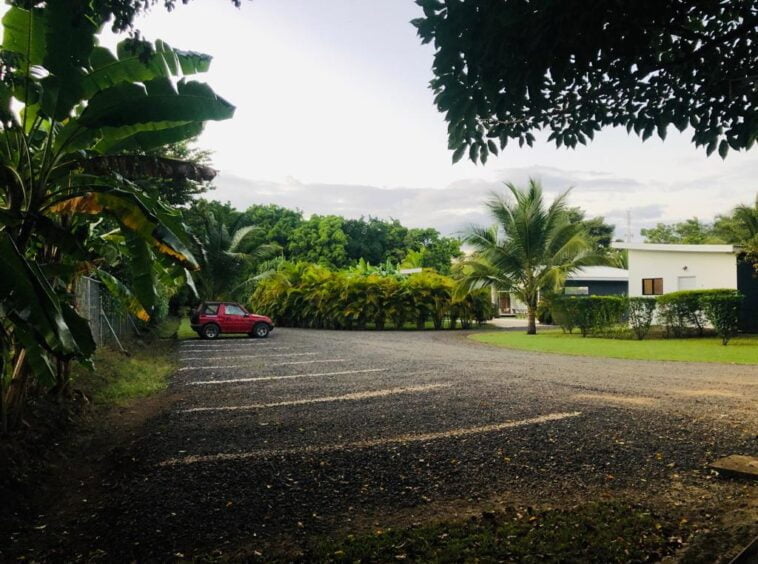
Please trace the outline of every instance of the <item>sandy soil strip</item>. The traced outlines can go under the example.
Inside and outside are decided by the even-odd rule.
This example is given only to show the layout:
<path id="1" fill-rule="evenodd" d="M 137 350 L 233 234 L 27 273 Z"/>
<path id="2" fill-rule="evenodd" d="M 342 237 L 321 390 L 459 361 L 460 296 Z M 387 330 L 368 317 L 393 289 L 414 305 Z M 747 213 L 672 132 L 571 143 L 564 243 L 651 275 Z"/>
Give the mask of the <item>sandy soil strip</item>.
<path id="1" fill-rule="evenodd" d="M 185 385 L 211 385 L 235 383 L 241 383 L 276 380 L 293 379 L 311 377 L 331 376 L 357 374 L 370 373 L 390 370 L 386 368 L 378 368 L 376 369 L 368 369 L 344 371 L 336 372 L 303 374 L 280 376 L 272 376 L 248 378 L 241 378 L 217 380 L 213 380 L 189 382 Z"/>
<path id="2" fill-rule="evenodd" d="M 446 384 L 433 384 L 410 387 L 400 387 L 371 391 L 367 391 L 351 393 L 338 396 L 329 396 L 305 399 L 258 404 L 253 404 L 238 406 L 204 407 L 192 408 L 180 410 L 181 413 L 214 412 L 225 411 L 241 411 L 262 409 L 286 406 L 292 406 L 319 403 L 346 401 L 353 401 L 383 397 L 399 394 L 416 393 L 431 391 L 444 388 L 448 388 L 453 385 L 448 383 Z"/>
<path id="3" fill-rule="evenodd" d="M 314 352 L 307 352 L 305 353 L 285 353 L 269 354 L 241 355 L 212 356 L 196 357 L 183 357 L 179 360 L 185 361 L 190 360 L 232 360 L 254 358 L 267 358 L 286 357 L 309 356 L 319 354 Z"/>
<path id="4" fill-rule="evenodd" d="M 461 428 L 447 431 L 416 434 L 407 434 L 393 437 L 370 439 L 356 442 L 295 448 L 273 449 L 264 449 L 253 451 L 233 453 L 223 453 L 212 455 L 194 455 L 162 461 L 159 466 L 168 466 L 206 462 L 229 461 L 263 458 L 293 454 L 323 453 L 341 450 L 367 448 L 392 444 L 418 442 L 425 442 L 442 439 L 463 437 L 469 435 L 493 432 L 513 428 L 550 422 L 580 416 L 582 412 L 553 413 L 517 421 L 510 421 L 477 427 Z"/>
<path id="5" fill-rule="evenodd" d="M 604 394 L 600 393 L 596 394 L 582 393 L 584 394 L 576 394 L 572 396 L 572 399 L 595 401 L 599 402 L 616 403 L 628 405 L 643 406 L 648 406 L 657 403 L 657 399 L 653 398 L 636 396 L 625 396 L 609 394 Z"/>
<path id="6" fill-rule="evenodd" d="M 697 389 L 693 390 L 677 390 L 675 393 L 687 396 L 696 397 L 718 397 L 737 398 L 744 397 L 744 394 L 718 389 Z"/>

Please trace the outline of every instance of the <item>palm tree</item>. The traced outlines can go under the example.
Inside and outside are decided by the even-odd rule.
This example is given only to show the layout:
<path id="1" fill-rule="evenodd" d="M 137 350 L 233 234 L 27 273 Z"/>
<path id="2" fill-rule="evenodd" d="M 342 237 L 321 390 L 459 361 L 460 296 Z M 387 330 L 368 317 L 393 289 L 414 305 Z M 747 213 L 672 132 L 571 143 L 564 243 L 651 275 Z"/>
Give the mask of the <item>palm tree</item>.
<path id="1" fill-rule="evenodd" d="M 536 311 L 540 293 L 559 290 L 568 274 L 583 266 L 601 263 L 603 259 L 593 252 L 590 239 L 580 224 L 569 220 L 566 203 L 568 191 L 558 196 L 549 207 L 545 205 L 541 184 L 530 178 L 527 188 L 520 188 L 511 183 L 506 184 L 514 200 L 495 194 L 486 205 L 495 223 L 491 228 L 472 227 L 466 235 L 466 242 L 474 247 L 475 252 L 463 265 L 463 274 L 459 287 L 460 291 L 489 287 L 512 293 L 526 305 L 528 318 L 528 334 L 536 334 Z"/>
<path id="2" fill-rule="evenodd" d="M 240 245 L 252 234 L 256 232 L 259 228 L 252 226 L 242 227 L 234 230 L 222 222 L 218 221 L 213 213 L 209 213 L 205 218 L 199 238 L 202 248 L 201 269 L 197 275 L 199 286 L 200 297 L 204 299 L 216 299 L 229 298 L 228 294 L 234 290 L 234 283 L 240 276 L 240 268 L 243 264 L 269 257 L 281 249 L 275 244 L 263 244 L 247 252 L 239 252 Z"/>

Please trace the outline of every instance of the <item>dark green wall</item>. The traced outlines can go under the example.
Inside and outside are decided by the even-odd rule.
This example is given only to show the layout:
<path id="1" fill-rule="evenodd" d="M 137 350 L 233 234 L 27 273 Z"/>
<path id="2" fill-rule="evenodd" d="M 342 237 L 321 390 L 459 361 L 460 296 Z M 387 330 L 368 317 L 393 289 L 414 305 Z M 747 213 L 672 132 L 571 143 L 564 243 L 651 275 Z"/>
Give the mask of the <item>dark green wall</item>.
<path id="1" fill-rule="evenodd" d="M 745 297 L 742 303 L 740 325 L 741 331 L 758 333 L 758 274 L 754 269 L 752 264 L 746 261 L 738 260 L 737 267 L 737 285 L 738 289 Z"/>
<path id="2" fill-rule="evenodd" d="M 606 281 L 576 281 L 568 280 L 565 284 L 566 287 L 588 287 L 589 295 L 628 295 L 628 282 Z"/>

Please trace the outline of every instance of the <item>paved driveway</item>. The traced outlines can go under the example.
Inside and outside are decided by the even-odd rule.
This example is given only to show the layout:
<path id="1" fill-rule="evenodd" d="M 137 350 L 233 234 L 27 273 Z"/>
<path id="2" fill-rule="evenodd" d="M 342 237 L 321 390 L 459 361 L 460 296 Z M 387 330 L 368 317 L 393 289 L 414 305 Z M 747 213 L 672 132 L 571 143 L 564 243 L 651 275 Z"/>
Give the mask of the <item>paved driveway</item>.
<path id="1" fill-rule="evenodd" d="M 693 491 L 702 499 L 735 494 L 704 467 L 711 460 L 730 453 L 756 453 L 758 370 L 754 367 L 573 358 L 496 349 L 467 340 L 461 332 L 342 332 L 277 329 L 268 340 L 226 339 L 215 341 L 186 341 L 180 344 L 181 366 L 172 383 L 173 406 L 150 423 L 131 448 L 109 500 L 81 530 L 103 532 L 91 545 L 127 557 L 193 555 L 315 534 L 445 516 L 490 504 L 516 502 L 545 505 L 619 495 L 650 499 L 667 497 L 686 503 Z"/>

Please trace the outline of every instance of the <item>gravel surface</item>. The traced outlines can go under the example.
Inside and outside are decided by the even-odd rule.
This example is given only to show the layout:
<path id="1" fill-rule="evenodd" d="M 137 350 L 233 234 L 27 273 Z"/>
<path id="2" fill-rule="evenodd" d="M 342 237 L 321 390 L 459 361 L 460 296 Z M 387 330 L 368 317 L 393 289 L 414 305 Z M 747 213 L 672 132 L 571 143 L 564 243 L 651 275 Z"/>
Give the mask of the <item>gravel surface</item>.
<path id="1" fill-rule="evenodd" d="M 464 332 L 344 332 L 277 329 L 267 340 L 233 339 L 182 342 L 178 353 L 184 369 L 177 372 L 170 387 L 174 404 L 146 424 L 132 445 L 115 456 L 100 500 L 90 500 L 73 522 L 60 523 L 23 538 L 27 546 L 14 546 L 19 553 L 52 557 L 117 560 L 227 555 L 242 546 L 251 547 L 392 521 L 393 515 L 438 518 L 462 504 L 476 505 L 496 499 L 543 505 L 620 495 L 651 499 L 674 496 L 684 504 L 690 494 L 700 500 L 745 496 L 745 487 L 716 480 L 705 465 L 731 453 L 756 454 L 758 367 L 633 361 L 538 354 L 488 347 L 465 338 Z"/>

